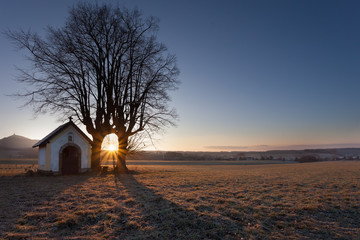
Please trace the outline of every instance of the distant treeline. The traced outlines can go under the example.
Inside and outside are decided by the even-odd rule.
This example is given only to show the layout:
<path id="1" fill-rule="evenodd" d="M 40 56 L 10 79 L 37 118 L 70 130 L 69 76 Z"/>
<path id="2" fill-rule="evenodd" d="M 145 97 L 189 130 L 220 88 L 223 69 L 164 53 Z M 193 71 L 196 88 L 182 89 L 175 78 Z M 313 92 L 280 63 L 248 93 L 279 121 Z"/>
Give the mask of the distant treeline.
<path id="1" fill-rule="evenodd" d="M 222 154 L 218 153 L 196 152 L 175 152 L 149 151 L 143 151 L 129 156 L 128 159 L 133 160 L 222 160 L 223 158 Z"/>
<path id="2" fill-rule="evenodd" d="M 277 159 L 272 156 L 264 156 L 260 154 L 256 154 L 259 156 L 254 156 L 254 154 L 248 154 L 241 152 L 171 152 L 173 151 L 165 152 L 159 151 L 155 152 L 149 151 L 144 151 L 128 157 L 128 159 L 133 160 L 183 160 L 185 161 L 202 160 L 206 161 L 211 160 L 270 160 Z"/>
<path id="3" fill-rule="evenodd" d="M 136 154 L 128 156 L 128 159 L 133 160 L 182 160 L 186 161 L 190 160 L 232 160 L 236 161 L 247 160 L 277 160 L 301 162 L 329 161 L 338 160 L 355 160 L 360 159 L 360 148 L 345 149 L 317 149 L 295 150 L 281 150 L 261 152 L 204 152 L 158 151 L 143 151 Z"/>
<path id="4" fill-rule="evenodd" d="M 321 161 L 344 160 L 355 160 L 360 159 L 360 148 L 353 148 L 351 149 L 331 149 L 297 150 L 283 150 L 260 152 L 198 152 L 176 151 L 142 151 L 128 156 L 128 160 L 168 160 L 185 161 L 202 160 L 206 161 L 213 160 L 231 160 L 235 161 L 248 160 L 281 160 L 285 161 L 308 162 Z M 38 148 L 21 148 L 17 149 L 3 148 L 0 147 L 0 159 L 21 159 L 38 158 Z"/>

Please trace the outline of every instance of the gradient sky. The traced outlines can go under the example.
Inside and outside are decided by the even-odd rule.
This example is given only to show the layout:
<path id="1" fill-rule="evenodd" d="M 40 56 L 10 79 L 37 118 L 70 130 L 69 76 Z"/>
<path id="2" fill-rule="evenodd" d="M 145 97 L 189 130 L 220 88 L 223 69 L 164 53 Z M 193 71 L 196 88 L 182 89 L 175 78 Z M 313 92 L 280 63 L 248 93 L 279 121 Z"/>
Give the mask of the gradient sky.
<path id="1" fill-rule="evenodd" d="M 164 150 L 194 150 L 199 151 L 271 149 L 323 147 L 360 147 L 360 1 L 313 1 L 307 0 L 259 1 L 253 0 L 197 1 L 135 0 L 121 1 L 108 1 L 129 8 L 137 7 L 147 16 L 157 16 L 160 20 L 159 40 L 167 45 L 170 52 L 177 55 L 181 84 L 179 90 L 172 93 L 173 105 L 177 110 L 180 117 L 177 128 L 168 128 L 165 134 L 156 136 L 155 149 Z M 46 115 L 34 119 L 31 109 L 19 109 L 23 101 L 4 96 L 25 87 L 15 81 L 16 73 L 15 66 L 23 67 L 28 65 L 24 58 L 24 52 L 16 52 L 9 40 L 0 35 L 0 138 L 14 133 L 38 140 L 60 125 L 56 116 Z M 77 1 L 72 0 L 53 1 L 43 0 L 5 0 L 0 2 L 0 30 L 13 29 L 29 29 L 41 33 L 46 26 L 63 26 L 69 7 Z"/>

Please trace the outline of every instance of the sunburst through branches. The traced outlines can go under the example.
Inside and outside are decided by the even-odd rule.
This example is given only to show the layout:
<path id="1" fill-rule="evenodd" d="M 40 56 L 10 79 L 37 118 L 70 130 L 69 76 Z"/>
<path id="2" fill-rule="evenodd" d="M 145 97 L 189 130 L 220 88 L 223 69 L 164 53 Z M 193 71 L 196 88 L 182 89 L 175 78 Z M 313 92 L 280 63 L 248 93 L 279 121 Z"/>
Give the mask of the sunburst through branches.
<path id="1" fill-rule="evenodd" d="M 105 136 L 104 140 L 103 140 L 101 148 L 102 152 L 101 157 L 101 165 L 111 165 L 115 167 L 116 166 L 117 154 L 119 146 L 118 141 L 116 134 L 110 134 L 106 136 Z"/>

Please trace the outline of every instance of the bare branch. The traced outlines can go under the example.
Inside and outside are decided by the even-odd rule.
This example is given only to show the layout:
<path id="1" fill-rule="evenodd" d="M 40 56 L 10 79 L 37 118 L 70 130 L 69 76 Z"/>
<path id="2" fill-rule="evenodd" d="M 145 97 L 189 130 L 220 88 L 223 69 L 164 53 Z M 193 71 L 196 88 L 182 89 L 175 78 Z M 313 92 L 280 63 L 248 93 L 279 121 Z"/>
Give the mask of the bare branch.
<path id="1" fill-rule="evenodd" d="M 32 65 L 32 71 L 19 70 L 20 74 L 19 80 L 28 86 L 27 90 L 17 95 L 26 98 L 26 105 L 31 105 L 36 113 L 43 113 L 47 112 L 60 113 L 65 117 L 76 116 L 77 120 L 84 124 L 88 132 L 93 136 L 94 142 L 99 142 L 107 133 L 115 132 L 126 147 L 132 145 L 135 139 L 141 139 L 145 136 L 144 131 L 149 135 L 160 130 L 164 127 L 174 125 L 177 115 L 167 104 L 171 101 L 168 92 L 177 89 L 178 84 L 177 77 L 179 73 L 174 55 L 168 54 L 165 46 L 157 41 L 158 19 L 151 17 L 144 19 L 138 10 L 121 9 L 116 7 L 86 3 L 81 3 L 71 9 L 64 27 L 60 28 L 48 27 L 45 38 L 29 31 L 7 32 L 7 37 L 12 41 L 18 49 L 25 50 Z"/>

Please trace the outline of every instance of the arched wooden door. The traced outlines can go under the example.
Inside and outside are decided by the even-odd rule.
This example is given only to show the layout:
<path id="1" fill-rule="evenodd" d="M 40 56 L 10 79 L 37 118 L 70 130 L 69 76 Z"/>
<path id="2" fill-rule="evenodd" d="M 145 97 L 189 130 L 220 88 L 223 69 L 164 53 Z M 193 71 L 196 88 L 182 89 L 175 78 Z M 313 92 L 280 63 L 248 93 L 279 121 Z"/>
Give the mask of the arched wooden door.
<path id="1" fill-rule="evenodd" d="M 79 173 L 80 163 L 80 153 L 79 149 L 73 146 L 66 146 L 62 151 L 62 155 L 61 153 L 62 158 L 61 165 L 61 173 L 64 174 L 75 174 Z"/>

